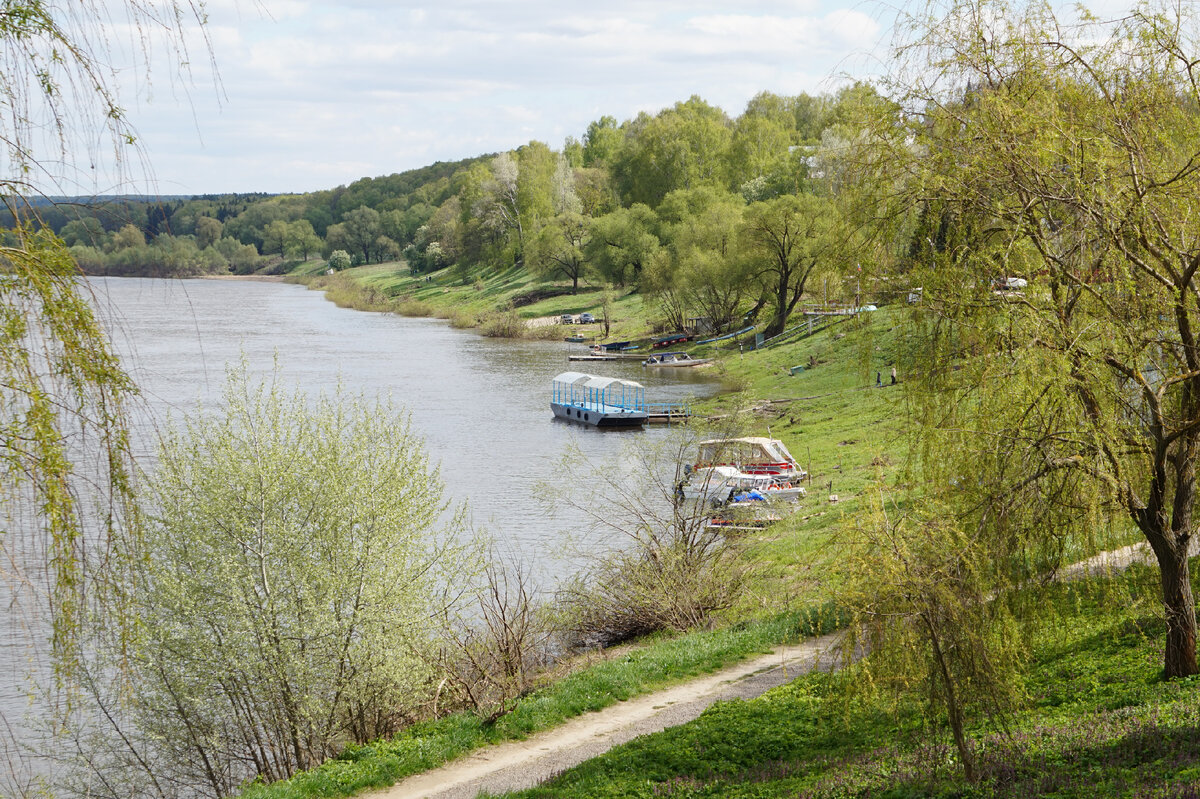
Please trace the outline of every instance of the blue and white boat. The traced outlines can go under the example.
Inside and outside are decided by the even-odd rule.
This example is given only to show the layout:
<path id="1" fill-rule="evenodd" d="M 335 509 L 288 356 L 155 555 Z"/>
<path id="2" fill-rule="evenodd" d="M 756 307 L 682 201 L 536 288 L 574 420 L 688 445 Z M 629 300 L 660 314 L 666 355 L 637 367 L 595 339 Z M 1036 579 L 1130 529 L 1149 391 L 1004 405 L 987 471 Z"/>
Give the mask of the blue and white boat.
<path id="1" fill-rule="evenodd" d="M 632 381 L 577 372 L 564 372 L 555 377 L 552 383 L 551 407 L 556 417 L 583 424 L 606 428 L 621 427 L 641 427 L 646 423 L 649 415 L 645 399 L 645 389 L 642 384 Z"/>

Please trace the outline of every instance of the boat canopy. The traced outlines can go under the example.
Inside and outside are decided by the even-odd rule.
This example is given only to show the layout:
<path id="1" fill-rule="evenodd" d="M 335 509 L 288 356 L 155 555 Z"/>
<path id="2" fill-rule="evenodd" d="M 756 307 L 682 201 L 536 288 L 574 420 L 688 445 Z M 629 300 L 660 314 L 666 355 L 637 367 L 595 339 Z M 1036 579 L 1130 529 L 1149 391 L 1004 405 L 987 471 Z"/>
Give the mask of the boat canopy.
<path id="1" fill-rule="evenodd" d="M 795 464 L 795 459 L 780 440 L 763 437 L 743 437 L 739 438 L 708 440 L 699 443 L 699 463 L 791 463 Z"/>
<path id="2" fill-rule="evenodd" d="M 617 378 L 607 377 L 591 376 L 591 379 L 584 384 L 587 388 L 602 391 L 606 390 L 615 385 L 630 388 L 643 388 L 642 384 L 634 381 Z"/>
<path id="3" fill-rule="evenodd" d="M 579 372 L 568 371 L 557 375 L 554 379 L 554 383 L 576 384 L 593 378 L 593 375 Z"/>
<path id="4" fill-rule="evenodd" d="M 618 378 L 597 376 L 578 372 L 563 372 L 553 379 L 553 402 L 599 411 L 610 411 L 645 412 L 644 386 L 638 382 Z"/>

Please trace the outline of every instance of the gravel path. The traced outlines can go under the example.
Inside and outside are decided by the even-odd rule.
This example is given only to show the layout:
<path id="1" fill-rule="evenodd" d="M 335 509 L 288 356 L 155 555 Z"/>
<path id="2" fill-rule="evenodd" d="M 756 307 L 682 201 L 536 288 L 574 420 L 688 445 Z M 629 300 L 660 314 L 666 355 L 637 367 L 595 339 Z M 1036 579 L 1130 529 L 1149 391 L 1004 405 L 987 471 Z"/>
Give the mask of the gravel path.
<path id="1" fill-rule="evenodd" d="M 385 790 L 369 795 L 374 799 L 405 799 L 424 797 L 439 799 L 469 799 L 484 790 L 495 793 L 533 787 L 559 773 L 636 737 L 692 721 L 715 701 L 753 698 L 808 671 L 830 668 L 838 659 L 835 649 L 841 633 L 834 633 L 787 647 L 670 688 L 613 705 L 601 711 L 590 713 L 523 740 L 483 748 L 434 770 L 415 775 Z"/>

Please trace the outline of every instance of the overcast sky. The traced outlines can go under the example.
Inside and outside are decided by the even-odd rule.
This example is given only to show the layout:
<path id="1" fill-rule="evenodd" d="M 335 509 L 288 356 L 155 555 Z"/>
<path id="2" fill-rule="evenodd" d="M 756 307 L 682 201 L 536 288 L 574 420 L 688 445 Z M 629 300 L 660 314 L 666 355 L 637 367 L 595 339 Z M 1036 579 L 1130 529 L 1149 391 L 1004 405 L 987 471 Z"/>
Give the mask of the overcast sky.
<path id="1" fill-rule="evenodd" d="M 207 4 L 209 41 L 220 74 L 215 84 L 201 46 L 191 45 L 192 80 L 173 80 L 171 70 L 156 68 L 122 97 L 153 171 L 154 182 L 133 187 L 166 195 L 238 191 L 307 192 L 447 160 L 511 149 L 536 138 L 558 150 L 568 134 L 581 139 L 589 122 L 607 113 L 622 122 L 643 110 L 653 112 L 696 94 L 735 117 L 758 91 L 792 94 L 832 91 L 845 82 L 844 75 L 867 76 L 879 68 L 871 53 L 877 52 L 891 21 L 882 5 L 844 0 L 688 0 L 555 1 L 441 0 L 432 3 L 361 0 L 322 3 L 291 0 L 213 0 Z"/>

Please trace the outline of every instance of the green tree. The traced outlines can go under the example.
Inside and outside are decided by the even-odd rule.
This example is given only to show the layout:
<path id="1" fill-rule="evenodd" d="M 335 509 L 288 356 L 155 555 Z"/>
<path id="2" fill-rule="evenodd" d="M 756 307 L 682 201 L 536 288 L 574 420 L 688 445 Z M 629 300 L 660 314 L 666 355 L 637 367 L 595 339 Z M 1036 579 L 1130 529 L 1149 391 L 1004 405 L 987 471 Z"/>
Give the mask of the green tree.
<path id="1" fill-rule="evenodd" d="M 489 172 L 481 172 L 477 179 L 476 188 L 470 191 L 469 211 L 490 239 L 495 240 L 515 232 L 517 258 L 522 257 L 525 241 L 525 227 L 521 209 L 518 159 L 510 152 L 497 155 L 491 162 Z"/>
<path id="2" fill-rule="evenodd" d="M 110 240 L 110 246 L 112 251 L 116 251 L 128 248 L 135 248 L 144 246 L 146 242 L 145 236 L 141 230 L 132 224 L 126 224 L 113 234 Z"/>
<path id="3" fill-rule="evenodd" d="M 289 223 L 284 240 L 284 251 L 289 255 L 307 261 L 310 254 L 319 250 L 322 244 L 320 237 L 316 233 L 310 221 L 302 219 Z"/>
<path id="4" fill-rule="evenodd" d="M 1166 623 L 1163 672 L 1168 679 L 1197 673 L 1195 608 L 1187 555 L 1194 536 L 1200 430 L 1200 289 L 1196 278 L 1200 262 L 1200 171 L 1200 88 L 1194 66 L 1200 52 L 1194 6 L 1141 6 L 1113 23 L 1086 18 L 1079 27 L 1066 26 L 1046 4 L 1017 9 L 981 0 L 914 20 L 909 80 L 895 89 L 905 127 L 882 121 L 872 140 L 877 169 L 909 210 L 934 197 L 943 212 L 979 233 L 959 239 L 954 255 L 931 248 L 921 276 L 929 298 L 917 330 L 924 355 L 914 366 L 923 403 L 923 446 L 952 454 L 953 466 L 974 477 L 956 484 L 964 502 L 987 510 L 986 523 L 1011 529 L 1018 511 L 1046 538 L 1081 548 L 1093 545 L 1097 522 L 1118 508 L 1145 539 L 1156 560 Z M 1025 294 L 996 297 L 991 281 L 1014 273 L 1034 278 Z M 1061 506 L 1081 509 L 1054 530 L 1026 509 Z M 932 458 L 923 462 L 932 482 L 946 474 Z"/>
<path id="5" fill-rule="evenodd" d="M 107 649 L 109 658 L 128 657 L 130 690 L 124 699 L 112 743 L 125 749 L 135 772 L 126 776 L 130 783 L 164 781 L 176 787 L 146 791 L 173 794 L 178 788 L 216 798 L 232 795 L 248 778 L 280 779 L 334 757 L 348 741 L 365 743 L 393 733 L 435 688 L 432 620 L 446 611 L 446 585 L 459 585 L 474 572 L 475 558 L 459 543 L 462 513 L 447 515 L 440 480 L 407 422 L 389 406 L 340 393 L 313 398 L 285 392 L 276 384 L 250 385 L 243 372 L 231 373 L 222 414 L 198 417 L 167 433 L 147 489 L 152 500 L 137 601 L 140 637 L 129 650 Z"/>
<path id="6" fill-rule="evenodd" d="M 790 130 L 769 116 L 745 114 L 737 120 L 734 126 L 729 158 L 731 185 L 736 188 L 755 178 L 762 178 L 779 169 L 780 165 L 787 161 L 789 154 Z"/>
<path id="7" fill-rule="evenodd" d="M 59 234 L 64 243 L 68 246 L 82 245 L 97 248 L 102 247 L 106 234 L 102 224 L 97 218 L 89 216 L 73 220 L 64 225 Z"/>
<path id="8" fill-rule="evenodd" d="M 654 231 L 658 228 L 658 218 L 649 207 L 639 203 L 627 209 L 622 208 L 592 221 L 590 235 L 585 246 L 586 255 L 598 273 L 617 285 L 637 285 L 641 274 L 662 245 Z"/>
<path id="9" fill-rule="evenodd" d="M 788 318 L 805 292 L 809 278 L 819 266 L 833 262 L 846 240 L 836 223 L 835 208 L 830 200 L 810 194 L 782 196 L 771 200 L 755 203 L 747 207 L 741 230 L 742 250 L 754 279 L 774 305 L 774 313 L 764 332 L 768 337 L 784 331 Z"/>
<path id="10" fill-rule="evenodd" d="M 342 271 L 351 267 L 352 260 L 350 254 L 344 250 L 339 249 L 333 251 L 330 255 L 328 262 L 329 268 L 335 271 Z"/>
<path id="11" fill-rule="evenodd" d="M 516 150 L 518 166 L 518 189 L 517 202 L 522 221 L 522 229 L 526 231 L 537 230 L 543 223 L 557 213 L 556 204 L 560 200 L 569 206 L 578 201 L 570 199 L 573 194 L 573 177 L 568 166 L 564 165 L 563 172 L 559 172 L 560 156 L 540 141 L 532 141 Z M 561 183 L 556 183 L 556 177 L 561 174 Z"/>
<path id="12" fill-rule="evenodd" d="M 540 230 L 530 249 L 530 266 L 540 273 L 551 276 L 561 276 L 571 281 L 573 293 L 578 291 L 579 281 L 587 272 L 588 264 L 586 253 L 589 231 L 588 221 L 579 214 L 563 214 L 553 219 Z"/>
<path id="13" fill-rule="evenodd" d="M 728 151 L 731 139 L 731 122 L 722 110 L 708 104 L 696 95 L 652 118 L 639 121 L 632 125 L 619 161 L 614 165 L 623 198 L 628 202 L 642 202 L 654 209 L 670 191 L 705 186 L 724 186 L 727 181 Z"/>
<path id="14" fill-rule="evenodd" d="M 386 244 L 386 237 L 382 234 L 381 216 L 379 212 L 366 206 L 361 206 L 345 215 L 343 223 L 331 228 L 328 238 L 333 237 L 335 246 L 344 244 L 346 248 L 361 255 L 363 263 L 371 263 L 373 257 L 381 254 Z"/>
<path id="15" fill-rule="evenodd" d="M 744 302 L 753 285 L 747 267 L 748 263 L 740 254 L 738 240 L 744 209 L 739 197 L 716 189 L 706 188 L 674 192 L 665 199 L 660 210 L 668 257 L 657 261 L 647 280 L 647 292 L 659 298 L 662 308 L 675 310 L 667 315 L 675 329 L 684 329 L 688 315 L 706 316 L 717 329 L 726 329 L 741 318 Z"/>
<path id="16" fill-rule="evenodd" d="M 602 165 L 607 166 L 614 163 L 623 145 L 625 136 L 614 117 L 605 115 L 589 124 L 583 140 L 583 166 L 590 167 Z"/>
<path id="17" fill-rule="evenodd" d="M 968 720 L 982 712 L 1000 721 L 1022 700 L 1020 672 L 1027 655 L 1019 625 L 1005 597 L 996 597 L 994 561 L 1006 558 L 996 539 L 968 532 L 958 524 L 954 510 L 924 497 L 907 504 L 921 511 L 903 512 L 891 505 L 887 494 L 855 518 L 845 535 L 846 547 L 839 567 L 845 571 L 838 594 L 839 605 L 851 615 L 850 633 L 842 643 L 848 659 L 864 647 L 873 654 L 858 665 L 865 677 L 854 682 L 857 690 L 880 689 L 906 695 L 918 686 L 930 723 L 937 724 L 939 715 L 948 724 L 966 780 L 977 781 L 976 753 L 965 730 Z"/>
<path id="18" fill-rule="evenodd" d="M 279 218 L 267 224 L 263 231 L 262 238 L 262 254 L 265 255 L 274 252 L 283 255 L 285 250 L 289 231 L 289 223 Z"/>
<path id="19" fill-rule="evenodd" d="M 197 246 L 204 249 L 212 245 L 221 238 L 223 227 L 220 221 L 211 217 L 203 216 L 196 219 L 195 232 Z"/>

